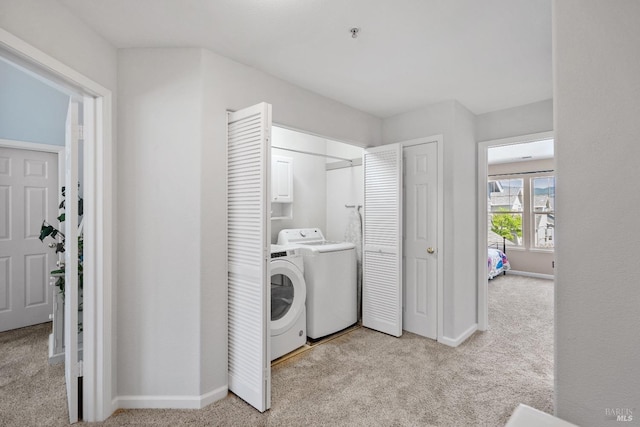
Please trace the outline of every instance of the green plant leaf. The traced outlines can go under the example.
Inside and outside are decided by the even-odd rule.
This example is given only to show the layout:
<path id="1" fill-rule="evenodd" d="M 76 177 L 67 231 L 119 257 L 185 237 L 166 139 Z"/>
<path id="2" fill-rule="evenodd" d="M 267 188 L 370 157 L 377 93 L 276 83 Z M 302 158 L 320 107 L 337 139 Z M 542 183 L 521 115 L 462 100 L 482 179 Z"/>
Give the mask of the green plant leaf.
<path id="1" fill-rule="evenodd" d="M 66 215 L 67 214 L 63 213 L 57 217 L 57 220 L 60 222 L 64 222 L 65 220 Z"/>
<path id="2" fill-rule="evenodd" d="M 39 239 L 42 241 L 48 236 L 52 234 L 55 230 L 53 226 L 47 224 L 43 221 L 41 228 Z"/>

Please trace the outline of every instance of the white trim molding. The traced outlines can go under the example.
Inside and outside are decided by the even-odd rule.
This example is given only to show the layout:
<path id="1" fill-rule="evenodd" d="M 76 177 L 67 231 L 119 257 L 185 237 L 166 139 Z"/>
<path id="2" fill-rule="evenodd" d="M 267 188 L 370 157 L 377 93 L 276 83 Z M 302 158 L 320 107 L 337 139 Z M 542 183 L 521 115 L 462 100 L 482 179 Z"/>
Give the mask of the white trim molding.
<path id="1" fill-rule="evenodd" d="M 478 323 L 474 324 L 456 338 L 443 337 L 438 339 L 438 342 L 451 347 L 456 347 L 461 344 L 478 330 Z"/>
<path id="2" fill-rule="evenodd" d="M 112 296 L 114 276 L 113 261 L 114 197 L 112 121 L 112 92 L 99 84 L 0 27 L 0 56 L 30 74 L 71 96 L 90 96 L 95 103 L 93 111 L 94 124 L 90 135 L 94 145 L 88 164 L 96 169 L 90 176 L 91 185 L 86 185 L 86 191 L 93 194 L 93 201 L 88 207 L 85 203 L 85 214 L 92 217 L 93 232 L 90 236 L 85 229 L 85 244 L 95 248 L 91 281 L 95 283 L 94 294 L 83 303 L 85 316 L 92 316 L 91 320 L 85 322 L 84 335 L 85 356 L 84 360 L 83 417 L 85 421 L 103 421 L 118 407 L 113 406 L 112 393 L 115 388 L 112 362 L 114 349 L 113 342 Z"/>
<path id="3" fill-rule="evenodd" d="M 161 409 L 201 409 L 213 403 L 226 397 L 229 391 L 226 385 L 199 396 L 150 396 L 146 395 L 134 396 L 120 396 L 115 399 L 113 403 L 114 407 L 125 409 L 142 409 L 146 408 Z"/>
<path id="4" fill-rule="evenodd" d="M 23 141 L 16 140 L 0 139 L 0 147 L 11 148 L 26 150 L 45 152 L 49 152 L 61 154 L 64 154 L 65 146 L 61 145 L 46 144 Z"/>
<path id="5" fill-rule="evenodd" d="M 552 131 L 538 133 L 501 139 L 485 141 L 479 142 L 477 154 L 478 158 L 477 165 L 478 178 L 477 197 L 478 202 L 477 221 L 477 252 L 478 257 L 477 286 L 477 306 L 478 310 L 477 325 L 479 330 L 485 331 L 489 328 L 488 307 L 488 295 L 487 236 L 488 232 L 487 227 L 487 200 L 488 196 L 487 192 L 488 174 L 488 149 L 492 147 L 510 145 L 521 143 L 531 142 L 554 138 L 554 132 Z"/>
<path id="6" fill-rule="evenodd" d="M 514 270 L 508 270 L 506 275 L 513 275 L 529 277 L 543 279 L 554 280 L 554 275 L 537 273 L 531 272 L 522 271 Z"/>

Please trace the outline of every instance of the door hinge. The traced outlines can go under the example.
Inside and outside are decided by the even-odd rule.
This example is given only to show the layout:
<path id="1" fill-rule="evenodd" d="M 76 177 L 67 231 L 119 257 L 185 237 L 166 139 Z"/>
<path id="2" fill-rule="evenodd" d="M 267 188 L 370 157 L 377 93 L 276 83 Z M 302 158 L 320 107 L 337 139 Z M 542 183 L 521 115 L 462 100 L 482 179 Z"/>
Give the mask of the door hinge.
<path id="1" fill-rule="evenodd" d="M 73 131 L 73 137 L 74 137 L 78 140 L 84 140 L 84 126 L 82 125 L 74 125 L 73 128 L 72 133 Z"/>
<path id="2" fill-rule="evenodd" d="M 72 373 L 73 376 L 78 377 L 82 377 L 83 375 L 83 361 L 81 360 L 76 363 L 74 371 Z"/>

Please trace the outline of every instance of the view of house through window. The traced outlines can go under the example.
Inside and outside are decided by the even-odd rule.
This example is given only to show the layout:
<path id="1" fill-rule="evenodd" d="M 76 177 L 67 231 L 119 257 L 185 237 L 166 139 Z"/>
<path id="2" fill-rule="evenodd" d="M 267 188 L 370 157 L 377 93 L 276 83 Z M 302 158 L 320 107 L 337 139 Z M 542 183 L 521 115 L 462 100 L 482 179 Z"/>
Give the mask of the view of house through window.
<path id="1" fill-rule="evenodd" d="M 523 232 L 523 212 L 524 202 L 523 179 L 507 179 L 503 180 L 489 181 L 489 187 L 488 191 L 489 197 L 489 240 L 492 244 L 494 241 L 501 242 L 504 236 L 508 245 L 522 246 Z"/>
<path id="2" fill-rule="evenodd" d="M 533 242 L 535 248 L 554 248 L 554 216 L 555 194 L 555 177 L 541 177 L 539 178 L 532 178 L 531 189 L 532 188 L 534 231 Z"/>
<path id="3" fill-rule="evenodd" d="M 555 194 L 555 178 L 551 176 L 536 177 L 516 178 L 493 180 L 488 181 L 488 239 L 490 244 L 497 243 L 502 244 L 503 238 L 508 246 L 517 247 L 526 247 L 544 249 L 554 249 L 554 216 Z M 524 215 L 525 211 L 531 215 Z"/>

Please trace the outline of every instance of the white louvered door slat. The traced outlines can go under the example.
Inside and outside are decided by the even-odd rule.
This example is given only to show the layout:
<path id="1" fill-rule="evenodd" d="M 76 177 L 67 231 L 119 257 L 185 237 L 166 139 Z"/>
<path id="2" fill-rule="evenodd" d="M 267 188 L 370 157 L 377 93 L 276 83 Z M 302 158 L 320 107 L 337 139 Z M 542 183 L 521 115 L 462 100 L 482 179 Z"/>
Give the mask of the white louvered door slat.
<path id="1" fill-rule="evenodd" d="M 364 184 L 363 259 L 363 299 L 362 320 L 363 326 L 398 337 L 402 335 L 402 148 L 399 143 L 366 150 L 364 156 Z"/>
<path id="2" fill-rule="evenodd" d="M 269 179 L 271 118 L 271 108 L 269 104 L 262 103 L 227 115 L 228 116 L 227 183 L 228 334 L 228 364 L 229 390 L 262 412 L 270 408 L 270 363 L 269 332 L 270 308 L 269 268 L 270 220 L 267 214 L 270 210 Z"/>

